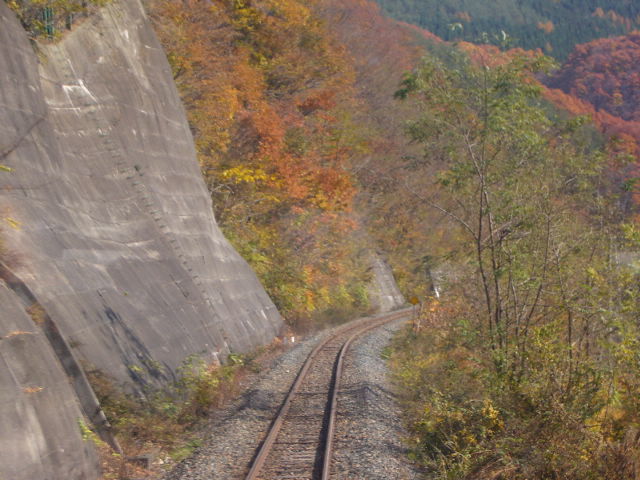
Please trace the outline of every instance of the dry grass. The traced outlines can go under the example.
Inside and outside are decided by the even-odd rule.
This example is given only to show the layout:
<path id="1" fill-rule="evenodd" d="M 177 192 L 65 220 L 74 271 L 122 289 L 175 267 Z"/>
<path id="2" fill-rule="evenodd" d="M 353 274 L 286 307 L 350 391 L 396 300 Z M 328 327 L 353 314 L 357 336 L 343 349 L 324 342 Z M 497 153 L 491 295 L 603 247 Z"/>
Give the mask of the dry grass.
<path id="1" fill-rule="evenodd" d="M 31 386 L 29 387 L 25 387 L 22 389 L 24 393 L 29 394 L 39 393 L 40 392 L 44 390 L 44 387 L 39 387 L 41 386 L 35 387 L 36 386 Z"/>
<path id="2" fill-rule="evenodd" d="M 18 336 L 30 335 L 34 335 L 36 332 L 23 331 L 17 330 L 18 331 L 14 331 L 10 332 L 2 337 L 0 337 L 0 339 L 7 339 L 12 338 Z"/>
<path id="3" fill-rule="evenodd" d="M 95 369 L 87 369 L 88 376 L 107 416 L 112 424 L 124 452 L 123 456 L 114 454 L 106 444 L 96 441 L 105 480 L 126 480 L 136 478 L 155 480 L 161 478 L 173 465 L 192 454 L 201 444 L 202 438 L 206 435 L 207 421 L 216 410 L 224 407 L 244 392 L 258 372 L 270 366 L 287 347 L 282 341 L 278 340 L 249 356 L 234 356 L 235 360 L 224 366 L 202 364 L 191 359 L 184 364 L 182 381 L 163 392 L 148 392 L 145 402 L 124 393 L 112 379 Z M 143 465 L 149 459 L 148 469 Z"/>

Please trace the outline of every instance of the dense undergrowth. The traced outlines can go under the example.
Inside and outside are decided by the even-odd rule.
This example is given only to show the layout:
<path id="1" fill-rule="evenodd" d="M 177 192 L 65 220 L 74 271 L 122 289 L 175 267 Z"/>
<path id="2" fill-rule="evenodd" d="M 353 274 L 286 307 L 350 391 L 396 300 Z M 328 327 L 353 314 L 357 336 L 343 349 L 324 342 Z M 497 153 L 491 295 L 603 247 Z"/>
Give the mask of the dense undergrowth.
<path id="1" fill-rule="evenodd" d="M 406 402 L 415 458 L 427 467 L 431 479 L 638 479 L 640 464 L 639 422 L 640 376 L 638 274 L 631 261 L 619 252 L 637 252 L 639 236 L 634 224 L 625 224 L 619 201 L 626 194 L 618 189 L 610 172 L 615 157 L 608 157 L 595 140 L 584 118 L 558 118 L 541 97 L 542 90 L 529 76 L 545 67 L 545 58 L 526 55 L 495 64 L 474 65 L 456 52 L 444 62 L 431 58 L 406 78 L 397 95 L 419 103 L 421 113 L 408 124 L 408 134 L 425 148 L 424 162 L 436 172 L 429 180 L 414 180 L 406 184 L 424 207 L 438 212 L 448 233 L 439 260 L 447 265 L 445 297 L 429 304 L 415 324 L 398 338 L 393 359 L 395 371 Z"/>
<path id="2" fill-rule="evenodd" d="M 202 425 L 215 409 L 219 408 L 238 395 L 240 383 L 249 373 L 259 371 L 260 367 L 257 358 L 268 350 L 259 350 L 248 356 L 230 355 L 225 365 L 214 365 L 207 363 L 198 356 L 189 357 L 177 371 L 178 379 L 174 384 L 161 389 L 147 391 L 143 397 L 125 393 L 122 388 L 102 372 L 94 369 L 87 369 L 87 375 L 106 415 L 125 453 L 121 456 L 113 453 L 86 427 L 86 433 L 97 445 L 100 453 L 104 479 L 122 480 L 138 476 L 156 478 L 168 467 L 192 454 L 201 445 L 203 434 Z M 146 471 L 130 459 L 150 452 L 154 455 L 151 460 L 162 465 L 155 465 L 151 471 Z"/>
<path id="3" fill-rule="evenodd" d="M 494 360 L 487 350 L 486 339 L 481 337 L 463 312 L 455 314 L 448 305 L 441 307 L 441 318 L 424 319 L 427 324 L 418 334 L 408 330 L 397 342 L 394 362 L 398 378 L 403 386 L 407 410 L 410 419 L 413 458 L 428 468 L 428 478 L 449 479 L 637 479 L 640 448 L 638 443 L 637 416 L 638 377 L 637 352 L 631 353 L 628 345 L 637 341 L 630 336 L 619 346 L 609 345 L 610 357 L 605 365 L 587 357 L 574 361 L 569 373 L 565 344 L 561 341 L 563 329 L 557 325 L 536 328 L 532 333 L 534 342 L 529 354 L 528 374 L 517 381 L 496 370 Z"/>

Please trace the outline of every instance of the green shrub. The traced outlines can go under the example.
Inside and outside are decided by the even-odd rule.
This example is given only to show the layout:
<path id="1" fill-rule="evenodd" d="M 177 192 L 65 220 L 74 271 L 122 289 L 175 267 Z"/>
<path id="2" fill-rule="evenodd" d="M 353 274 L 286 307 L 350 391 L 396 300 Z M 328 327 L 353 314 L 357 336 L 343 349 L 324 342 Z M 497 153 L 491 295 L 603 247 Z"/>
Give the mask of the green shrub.
<path id="1" fill-rule="evenodd" d="M 626 347 L 626 340 L 616 344 L 619 365 L 614 375 L 588 357 L 574 357 L 569 379 L 564 345 L 553 326 L 537 327 L 532 335 L 535 339 L 528 352 L 529 374 L 518 379 L 496 372 L 491 354 L 479 347 L 485 339 L 469 335 L 465 321 L 452 321 L 448 323 L 429 324 L 418 333 L 408 329 L 397 338 L 393 349 L 392 364 L 408 414 L 413 458 L 427 468 L 429 479 L 509 480 L 548 479 L 584 480 L 636 478 L 631 472 L 640 465 L 640 434 L 638 430 L 637 400 L 639 391 L 637 379 L 637 349 Z M 616 385 L 628 390 L 612 392 Z M 625 378 L 615 382 L 615 376 Z"/>
<path id="2" fill-rule="evenodd" d="M 238 380 L 247 368 L 252 368 L 251 361 L 240 355 L 233 354 L 226 365 L 221 366 L 207 363 L 200 357 L 195 355 L 187 358 L 178 370 L 179 380 L 173 385 L 165 389 L 146 392 L 143 398 L 125 393 L 109 376 L 95 369 L 88 369 L 87 374 L 99 400 L 127 456 L 133 456 L 149 450 L 160 449 L 168 456 L 177 461 L 191 454 L 200 443 L 196 429 L 199 421 L 237 392 Z"/>

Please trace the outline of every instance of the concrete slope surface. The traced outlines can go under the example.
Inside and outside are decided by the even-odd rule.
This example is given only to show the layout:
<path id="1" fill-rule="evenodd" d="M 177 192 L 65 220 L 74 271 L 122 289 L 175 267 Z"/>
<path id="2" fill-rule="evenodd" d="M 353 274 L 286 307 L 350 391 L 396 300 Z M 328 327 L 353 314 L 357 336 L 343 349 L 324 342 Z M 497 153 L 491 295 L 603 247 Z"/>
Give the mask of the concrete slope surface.
<path id="1" fill-rule="evenodd" d="M 138 0 L 112 1 L 101 13 L 83 21 L 56 43 L 32 46 L 14 14 L 0 1 L 0 164 L 12 168 L 11 172 L 0 171 L 0 431 L 0 479 L 92 479 L 98 476 L 97 460 L 90 444 L 82 439 L 81 419 L 104 420 L 80 366 L 97 368 L 134 391 L 173 380 L 176 370 L 189 355 L 200 355 L 206 360 L 223 359 L 229 351 L 242 352 L 271 340 L 281 327 L 282 319 L 249 267 L 227 242 L 216 225 L 209 196 L 201 176 L 189 128 L 167 62 Z"/>
<path id="2" fill-rule="evenodd" d="M 80 423 L 83 417 L 74 392 L 44 335 L 28 315 L 14 293 L 0 282 L 0 304 L 2 308 L 0 327 L 0 478 L 10 480 L 92 480 L 98 477 L 97 459 L 91 442 L 83 440 Z"/>
<path id="3" fill-rule="evenodd" d="M 11 150 L 1 161 L 14 171 L 0 176 L 0 207 L 15 228 L 4 228 L 7 244 L 21 259 L 14 273 L 30 287 L 81 359 L 119 380 L 141 385 L 161 383 L 171 378 L 186 356 L 200 353 L 208 359 L 232 351 L 243 352 L 272 339 L 282 324 L 280 316 L 247 264 L 239 257 L 220 232 L 213 217 L 211 202 L 197 163 L 193 142 L 168 64 L 138 0 L 113 1 L 97 15 L 86 20 L 56 44 L 40 46 L 39 72 L 35 70 L 35 55 L 22 32 L 12 36 L 24 38 L 16 50 L 13 40 L 0 43 L 0 54 L 7 64 L 0 69 L 0 124 L 3 148 Z M 10 14 L 2 4 L 3 17 Z"/>
<path id="4" fill-rule="evenodd" d="M 98 14 L 75 25 L 59 42 L 44 42 L 34 48 L 13 13 L 0 1 L 0 164 L 12 168 L 12 172 L 0 171 L 0 479 L 92 480 L 98 476 L 97 460 L 90 443 L 82 439 L 81 420 L 104 426 L 104 418 L 81 367 L 97 368 L 134 391 L 170 382 L 186 357 L 196 354 L 207 360 L 223 359 L 229 351 L 242 352 L 271 340 L 283 324 L 280 316 L 253 273 L 220 233 L 212 213 L 210 197 L 201 177 L 191 134 L 165 57 L 138 0 L 114 0 Z"/>

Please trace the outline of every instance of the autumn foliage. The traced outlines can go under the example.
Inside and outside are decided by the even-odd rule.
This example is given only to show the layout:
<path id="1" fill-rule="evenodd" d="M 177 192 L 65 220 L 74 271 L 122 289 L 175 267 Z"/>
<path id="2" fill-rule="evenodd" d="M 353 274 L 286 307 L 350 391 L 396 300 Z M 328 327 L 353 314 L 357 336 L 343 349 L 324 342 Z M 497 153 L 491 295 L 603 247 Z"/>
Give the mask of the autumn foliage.
<path id="1" fill-rule="evenodd" d="M 355 239 L 359 227 L 352 210 L 356 189 L 350 169 L 352 158 L 368 150 L 369 146 L 351 116 L 356 107 L 353 68 L 345 51 L 331 36 L 315 12 L 316 3 L 293 0 L 218 0 L 210 2 L 191 0 L 156 0 L 151 3 L 152 14 L 169 59 L 189 117 L 203 171 L 212 193 L 217 217 L 226 234 L 254 268 L 283 313 L 292 321 L 308 319 L 312 315 L 333 310 L 364 309 L 367 304 L 364 287 L 366 264 Z"/>
<path id="2" fill-rule="evenodd" d="M 640 33 L 627 36 L 610 39 L 603 39 L 577 46 L 574 52 L 560 69 L 548 76 L 539 75 L 530 80 L 540 85 L 543 97 L 553 105 L 561 116 L 585 117 L 599 130 L 606 145 L 605 151 L 610 159 L 608 174 L 618 178 L 619 183 L 625 183 L 630 190 L 633 205 L 640 205 L 640 192 L 634 182 L 630 181 L 638 176 L 640 122 L 635 118 L 640 116 L 636 111 L 640 106 L 634 86 L 640 81 L 640 73 L 634 60 L 640 55 Z M 464 51 L 475 65 L 492 68 L 504 65 L 516 57 L 535 58 L 541 51 L 525 51 L 518 48 L 503 50 L 494 45 L 459 42 L 456 46 Z M 629 208 L 634 211 L 635 206 Z"/>
<path id="3" fill-rule="evenodd" d="M 563 69 L 554 79 L 565 78 L 565 84 L 542 84 L 542 70 L 551 64 L 540 52 L 461 42 L 447 43 L 424 30 L 386 18 L 372 0 L 151 0 L 151 10 L 184 101 L 218 219 L 227 236 L 251 264 L 282 312 L 296 325 L 336 314 L 366 310 L 366 252 L 374 247 L 386 253 L 404 293 L 423 300 L 425 318 L 398 340 L 394 362 L 407 398 L 415 458 L 428 467 L 430 478 L 496 479 L 501 478 L 627 478 L 640 462 L 638 435 L 638 273 L 616 264 L 616 248 L 639 250 L 640 234 L 632 224 L 624 203 L 634 196 L 640 122 L 616 94 L 616 84 L 624 102 L 638 94 L 621 85 L 634 79 L 636 66 L 624 63 L 633 53 L 634 34 L 624 41 L 628 48 L 614 60 L 590 63 L 591 47 L 580 47 L 571 59 L 584 67 L 574 81 Z M 541 36 L 564 33 L 560 24 L 545 17 L 535 28 Z M 470 12 L 457 12 L 455 19 L 467 23 L 476 19 Z M 445 294 L 433 302 L 436 284 Z M 603 11 L 612 22 L 622 21 Z"/>
<path id="4" fill-rule="evenodd" d="M 638 90 L 640 79 L 640 69 L 637 64 L 640 57 L 640 33 L 634 33 L 627 36 L 597 40 L 577 47 L 562 68 L 546 79 L 545 83 L 549 88 L 546 93 L 548 99 L 572 114 L 588 115 L 607 137 L 615 137 L 627 143 L 640 140 L 640 94 Z M 630 147 L 634 152 L 637 147 Z"/>
<path id="5" fill-rule="evenodd" d="M 529 50 L 543 49 L 545 53 L 559 59 L 565 59 L 575 45 L 603 37 L 626 34 L 638 27 L 640 10 L 637 2 L 629 1 L 601 0 L 478 0 L 471 1 L 450 0 L 377 0 L 385 12 L 394 18 L 415 24 L 427 29 L 447 41 L 458 41 L 477 42 L 485 36 L 492 44 L 499 45 L 501 33 L 505 32 L 511 36 L 512 45 Z"/>
<path id="6" fill-rule="evenodd" d="M 638 175 L 640 131 L 640 94 L 638 88 L 640 80 L 640 69 L 637 64 L 640 57 L 640 33 L 632 33 L 625 36 L 597 40 L 576 47 L 565 64 L 551 76 L 543 80 L 548 87 L 545 91 L 545 97 L 562 109 L 573 115 L 587 115 L 603 134 L 607 144 L 606 150 L 611 160 L 611 171 L 621 177 L 621 181 L 632 195 L 634 205 L 640 204 L 640 193 L 634 180 Z"/>
<path id="7" fill-rule="evenodd" d="M 577 46 L 564 65 L 547 83 L 550 87 L 560 89 L 576 97 L 591 103 L 597 111 L 603 110 L 626 121 L 640 121 L 640 37 L 640 33 L 636 32 L 625 36 L 601 39 Z"/>

